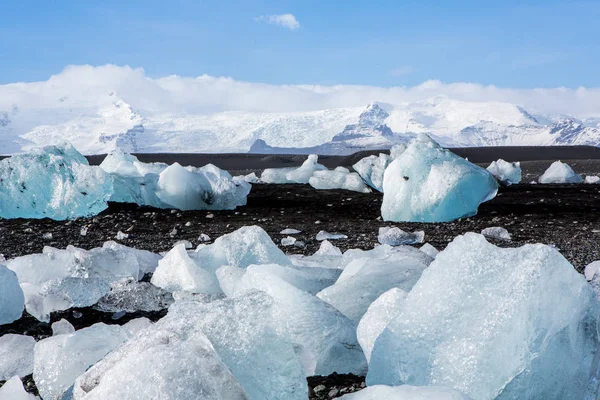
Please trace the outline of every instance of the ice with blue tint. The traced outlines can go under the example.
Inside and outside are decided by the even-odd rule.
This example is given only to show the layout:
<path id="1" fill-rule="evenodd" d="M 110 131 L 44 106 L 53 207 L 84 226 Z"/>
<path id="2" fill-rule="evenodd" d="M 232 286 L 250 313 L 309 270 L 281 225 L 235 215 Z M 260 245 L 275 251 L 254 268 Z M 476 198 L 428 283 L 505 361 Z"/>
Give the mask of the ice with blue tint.
<path id="1" fill-rule="evenodd" d="M 451 389 L 438 386 L 429 386 L 425 387 L 405 385 L 399 386 L 395 386 L 375 385 L 364 389 L 360 391 L 342 396 L 340 399 L 347 400 L 437 400 L 472 400 L 470 397 L 458 391 Z"/>
<path id="2" fill-rule="evenodd" d="M 334 170 L 327 170 L 315 171 L 309 179 L 309 183 L 313 188 L 325 190 L 330 189 L 341 189 L 365 193 L 370 193 L 371 191 L 359 175 L 355 172 L 351 172 L 347 169 L 343 167 L 338 167 Z"/>
<path id="3" fill-rule="evenodd" d="M 501 184 L 507 186 L 514 184 L 520 184 L 522 177 L 522 173 L 520 165 L 520 162 L 508 162 L 502 159 L 493 162 L 488 166 L 487 170 L 492 173 Z"/>
<path id="4" fill-rule="evenodd" d="M 18 376 L 14 376 L 5 383 L 0 389 L 0 399 L 7 400 L 35 400 L 40 398 L 38 397 L 26 392 L 24 388 L 21 380 Z"/>
<path id="5" fill-rule="evenodd" d="M 278 332 L 289 338 L 294 345 L 302 363 L 306 376 L 321 375 L 328 375 L 334 372 L 341 373 L 353 373 L 359 375 L 364 374 L 367 367 L 366 360 L 357 341 L 356 334 L 356 324 L 351 321 L 328 304 L 314 296 L 297 288 L 275 275 L 250 267 L 239 281 L 235 290 L 236 296 L 252 290 L 262 291 L 273 297 L 277 303 L 275 320 L 278 326 Z"/>
<path id="6" fill-rule="evenodd" d="M 538 182 L 544 184 L 549 184 L 580 183 L 584 182 L 581 176 L 574 172 L 572 168 L 567 164 L 560 161 L 554 161 L 550 166 L 539 179 Z"/>
<path id="7" fill-rule="evenodd" d="M 326 288 L 317 294 L 317 297 L 334 307 L 357 324 L 370 306 L 381 294 L 395 287 L 407 292 L 411 290 L 429 264 L 433 260 L 418 249 L 407 246 L 392 248 L 387 253 L 380 253 L 380 257 L 374 256 L 374 252 L 368 253 L 371 257 L 358 257 L 349 262 L 334 285 Z"/>
<path id="8" fill-rule="evenodd" d="M 61 146 L 51 146 L 33 150 L 27 153 L 15 155 L 0 161 L 0 218 L 48 218 L 59 220 L 95 215 L 107 208 L 107 202 L 113 193 L 113 179 L 99 167 L 90 166 L 87 160 L 70 145 L 66 144 Z"/>
<path id="9" fill-rule="evenodd" d="M 7 324 L 19 319 L 23 313 L 25 302 L 24 294 L 19 284 L 18 278 L 15 273 L 5 266 L 0 264 L 0 325 Z"/>
<path id="10" fill-rule="evenodd" d="M 35 339 L 29 336 L 14 334 L 5 334 L 0 337 L 0 381 L 9 379 L 14 376 L 25 377 L 33 372 L 33 354 L 35 343 Z"/>
<path id="11" fill-rule="evenodd" d="M 598 328 L 599 304 L 590 285 L 555 248 L 539 244 L 513 248 L 499 248 L 487 242 L 482 234 L 468 233 L 458 237 L 439 254 L 407 296 L 400 311 L 375 342 L 367 376 L 367 385 L 440 385 L 458 390 L 476 399 L 532 399 L 597 398 L 598 381 L 589 377 L 597 377 L 599 343 Z"/>
<path id="12" fill-rule="evenodd" d="M 463 217 L 476 215 L 479 204 L 494 198 L 497 192 L 498 185 L 493 175 L 488 171 L 475 165 L 442 147 L 424 134 L 411 141 L 406 150 L 387 167 L 384 174 L 383 187 L 384 193 L 381 211 L 384 220 L 399 222 L 448 222 Z"/>

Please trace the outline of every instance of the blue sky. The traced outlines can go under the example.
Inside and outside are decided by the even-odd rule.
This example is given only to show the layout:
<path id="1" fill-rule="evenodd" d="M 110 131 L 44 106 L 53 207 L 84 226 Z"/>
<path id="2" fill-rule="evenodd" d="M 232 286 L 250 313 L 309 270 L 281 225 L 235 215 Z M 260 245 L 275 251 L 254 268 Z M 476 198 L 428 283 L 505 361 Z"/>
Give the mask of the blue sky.
<path id="1" fill-rule="evenodd" d="M 44 80 L 71 64 L 103 65 L 109 63 L 144 68 L 148 76 L 157 77 L 173 74 L 188 76 L 208 75 L 233 77 L 238 80 L 279 84 L 355 84 L 385 86 L 414 85 L 430 79 L 438 79 L 444 82 L 470 82 L 512 88 L 600 86 L 600 1 L 428 1 L 401 1 L 261 0 L 257 1 L 231 0 L 209 1 L 175 0 L 166 1 L 110 0 L 101 2 L 68 0 L 58 1 L 24 1 L 10 0 L 2 4 L 0 22 L 0 83 Z M 293 13 L 300 26 L 293 30 L 268 22 L 268 16 Z"/>

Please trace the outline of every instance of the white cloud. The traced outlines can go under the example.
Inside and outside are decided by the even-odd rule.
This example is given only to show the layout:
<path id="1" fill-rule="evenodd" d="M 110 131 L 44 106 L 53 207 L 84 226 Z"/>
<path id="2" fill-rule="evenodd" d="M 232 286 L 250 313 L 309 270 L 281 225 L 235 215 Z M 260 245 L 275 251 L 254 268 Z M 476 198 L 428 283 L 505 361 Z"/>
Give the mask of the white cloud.
<path id="1" fill-rule="evenodd" d="M 294 15 L 287 13 L 288 14 L 275 15 L 261 16 L 256 19 L 259 21 L 263 21 L 267 23 L 276 25 L 284 27 L 290 30 L 295 30 L 300 28 L 300 24 Z"/>
<path id="2" fill-rule="evenodd" d="M 379 87 L 375 86 L 347 85 L 324 86 L 318 85 L 277 85 L 239 81 L 226 77 L 201 76 L 195 77 L 170 76 L 154 79 L 147 77 L 143 69 L 108 65 L 96 67 L 84 65 L 67 67 L 64 71 L 41 82 L 0 85 L 0 111 L 11 111 L 13 103 L 21 109 L 30 108 L 51 109 L 65 106 L 58 100 L 65 97 L 70 107 L 94 105 L 109 100 L 108 94 L 114 92 L 135 109 L 143 113 L 197 113 L 206 114 L 224 111 L 283 112 L 318 110 L 347 107 L 363 107 L 374 101 L 396 104 L 422 100 L 441 95 L 463 101 L 497 101 L 518 104 L 533 112 L 570 114 L 582 118 L 595 116 L 600 118 L 600 88 L 586 88 L 570 89 L 562 87 L 556 88 L 514 89 L 468 83 L 444 83 L 433 80 L 414 86 Z"/>

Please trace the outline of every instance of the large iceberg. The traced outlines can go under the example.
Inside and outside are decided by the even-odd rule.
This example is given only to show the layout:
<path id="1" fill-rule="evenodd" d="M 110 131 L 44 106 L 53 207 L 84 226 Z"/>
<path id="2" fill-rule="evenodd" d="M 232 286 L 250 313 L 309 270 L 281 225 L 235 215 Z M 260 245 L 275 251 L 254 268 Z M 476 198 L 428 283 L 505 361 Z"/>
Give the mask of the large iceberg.
<path id="1" fill-rule="evenodd" d="M 0 325 L 7 324 L 19 319 L 22 316 L 24 308 L 24 294 L 21 288 L 16 274 L 5 266 L 0 264 Z"/>
<path id="2" fill-rule="evenodd" d="M 476 214 L 479 204 L 493 198 L 497 194 L 498 185 L 493 175 L 486 170 L 477 166 L 441 147 L 424 134 L 411 141 L 405 152 L 392 162 L 385 171 L 383 185 L 384 195 L 381 210 L 383 219 L 387 221 L 430 222 L 446 222 Z"/>
<path id="3" fill-rule="evenodd" d="M 598 303 L 591 287 L 558 251 L 546 245 L 528 245 L 518 248 L 499 248 L 487 242 L 482 235 L 470 233 L 455 238 L 424 272 L 403 303 L 400 311 L 374 343 L 366 384 L 411 385 L 441 385 L 458 390 L 477 399 L 552 399 L 596 397 L 598 381 L 590 380 L 598 367 Z"/>
<path id="4" fill-rule="evenodd" d="M 375 385 L 364 389 L 360 391 L 342 396 L 341 399 L 346 400 L 471 400 L 471 397 L 465 395 L 455 390 L 437 386 L 431 386 L 425 387 L 405 385 L 399 386 L 395 386 Z"/>
<path id="5" fill-rule="evenodd" d="M 502 185 L 508 186 L 514 184 L 519 184 L 522 178 L 522 174 L 520 164 L 519 162 L 508 162 L 502 159 L 493 162 L 488 166 L 487 170 L 491 172 Z"/>
<path id="6" fill-rule="evenodd" d="M 85 158 L 73 146 L 66 144 L 62 146 L 51 146 L 33 150 L 27 153 L 15 155 L 0 162 L 0 218 L 49 218 L 58 220 L 95 215 L 107 208 L 107 203 L 113 192 L 113 182 L 111 177 L 99 167 L 90 166 Z"/>
<path id="7" fill-rule="evenodd" d="M 582 183 L 583 181 L 580 175 L 574 172 L 572 168 L 567 164 L 560 161 L 556 161 L 550 165 L 550 166 L 539 179 L 539 183 L 545 184 L 558 183 Z"/>

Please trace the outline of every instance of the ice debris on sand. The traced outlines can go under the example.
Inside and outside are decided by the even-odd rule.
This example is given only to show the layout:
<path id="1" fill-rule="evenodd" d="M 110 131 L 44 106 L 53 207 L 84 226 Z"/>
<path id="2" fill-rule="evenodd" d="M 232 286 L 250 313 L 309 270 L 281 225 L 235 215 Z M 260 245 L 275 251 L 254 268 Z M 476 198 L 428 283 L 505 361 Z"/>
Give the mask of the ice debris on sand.
<path id="1" fill-rule="evenodd" d="M 399 157 L 406 149 L 406 145 L 402 144 L 393 145 L 389 155 L 382 153 L 377 156 L 373 155 L 363 158 L 353 165 L 353 168 L 360 176 L 364 180 L 366 184 L 378 191 L 383 193 L 383 179 L 385 170 L 393 160 Z"/>
<path id="2" fill-rule="evenodd" d="M 330 240 L 336 240 L 347 239 L 347 236 L 343 234 L 337 233 L 330 233 L 326 231 L 319 231 L 317 235 L 316 234 L 316 239 L 317 241 Z"/>
<path id="3" fill-rule="evenodd" d="M 0 218 L 48 218 L 59 220 L 95 215 L 107 208 L 107 203 L 113 192 L 113 179 L 99 167 L 90 166 L 85 158 L 72 145 L 67 144 L 60 146 L 51 146 L 12 156 L 0 161 Z"/>
<path id="4" fill-rule="evenodd" d="M 351 172 L 347 169 L 343 167 L 338 167 L 333 170 L 325 170 L 315 171 L 309 179 L 309 184 L 316 189 L 341 189 L 365 193 L 370 193 L 371 191 L 360 176 L 355 172 Z"/>
<path id="5" fill-rule="evenodd" d="M 412 233 L 404 231 L 397 227 L 379 227 L 378 240 L 380 244 L 386 244 L 392 246 L 407 245 L 423 243 L 425 234 L 424 235 L 424 231 L 417 231 Z"/>
<path id="6" fill-rule="evenodd" d="M 289 236 L 286 237 L 281 239 L 281 245 L 284 246 L 291 246 L 295 244 L 297 240 L 296 238 Z"/>
<path id="7" fill-rule="evenodd" d="M 588 184 L 599 184 L 600 182 L 600 177 L 598 176 L 586 176 L 585 179 L 585 183 Z"/>
<path id="8" fill-rule="evenodd" d="M 262 172 L 260 180 L 265 183 L 279 184 L 292 183 L 301 183 L 305 184 L 309 183 L 309 180 L 315 171 L 326 170 L 328 169 L 324 166 L 318 163 L 318 156 L 314 154 L 310 154 L 300 167 L 284 168 L 274 168 L 266 169 Z"/>
<path id="9" fill-rule="evenodd" d="M 25 377 L 33 372 L 33 354 L 35 343 L 35 339 L 29 336 L 14 334 L 6 334 L 0 337 L 0 381 L 9 379 L 14 376 Z"/>
<path id="10" fill-rule="evenodd" d="M 7 324 L 19 319 L 22 315 L 24 308 L 25 301 L 23 291 L 20 286 L 17 275 L 15 273 L 5 266 L 0 264 L 0 325 Z"/>
<path id="11" fill-rule="evenodd" d="M 451 389 L 438 386 L 429 386 L 425 387 L 405 385 L 395 386 L 375 385 L 364 389 L 358 392 L 344 395 L 340 399 L 347 400 L 436 400 L 472 400 L 470 397 L 458 391 Z"/>
<path id="12" fill-rule="evenodd" d="M 581 177 L 573 171 L 573 169 L 567 164 L 560 161 L 554 161 L 551 165 L 538 180 L 540 184 L 565 183 L 580 183 L 583 181 Z"/>
<path id="13" fill-rule="evenodd" d="M 499 227 L 487 227 L 489 228 L 484 228 L 481 232 L 482 235 L 489 238 L 504 240 L 509 241 L 511 240 L 511 235 L 505 228 Z"/>
<path id="14" fill-rule="evenodd" d="M 290 235 L 297 234 L 301 233 L 301 231 L 296 229 L 290 228 L 286 228 L 280 232 L 280 234 L 285 235 Z"/>
<path id="15" fill-rule="evenodd" d="M 11 400 L 39 400 L 39 397 L 38 397 L 26 392 L 21 381 L 18 376 L 14 376 L 5 383 L 0 389 L 0 399 Z"/>
<path id="16" fill-rule="evenodd" d="M 381 208 L 382 216 L 385 221 L 430 222 L 446 222 L 476 214 L 479 204 L 495 197 L 498 187 L 496 180 L 490 172 L 471 163 L 440 146 L 426 135 L 423 134 L 410 142 L 405 152 L 392 162 L 385 171 L 383 184 L 384 194 Z"/>
<path id="17" fill-rule="evenodd" d="M 557 250 L 545 245 L 526 245 L 519 248 L 499 248 L 487 242 L 482 235 L 469 233 L 458 237 L 439 254 L 407 296 L 400 311 L 375 342 L 367 377 L 367 385 L 385 384 L 396 385 L 405 384 L 423 386 L 434 384 L 456 389 L 476 399 L 569 398 L 583 398 L 588 394 L 595 398 L 597 391 L 598 362 L 595 358 L 600 343 L 597 331 L 599 304 L 590 285 Z"/>
<path id="18" fill-rule="evenodd" d="M 493 174 L 500 183 L 505 186 L 509 186 L 515 184 L 519 184 L 522 178 L 522 174 L 521 167 L 519 162 L 508 162 L 502 159 L 493 162 L 488 166 L 487 170 Z"/>

